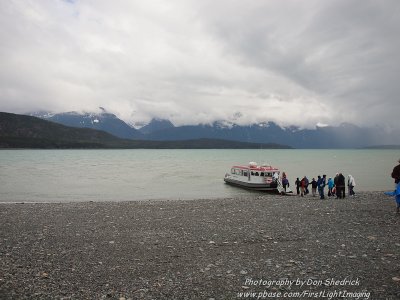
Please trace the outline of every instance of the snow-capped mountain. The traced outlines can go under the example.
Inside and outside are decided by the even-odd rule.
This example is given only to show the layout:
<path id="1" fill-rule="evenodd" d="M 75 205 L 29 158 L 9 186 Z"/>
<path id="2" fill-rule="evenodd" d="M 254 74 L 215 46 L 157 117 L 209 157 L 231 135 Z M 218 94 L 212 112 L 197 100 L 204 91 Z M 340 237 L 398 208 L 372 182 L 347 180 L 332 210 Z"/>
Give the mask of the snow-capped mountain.
<path id="1" fill-rule="evenodd" d="M 100 108 L 100 112 L 74 112 L 76 111 L 61 113 L 53 113 L 44 111 L 31 113 L 28 115 L 34 116 L 68 126 L 86 128 L 90 128 L 104 131 L 121 138 L 132 139 L 137 139 L 142 138 L 142 134 L 137 130 L 133 128 L 120 119 L 115 115 L 107 112 L 104 108 Z"/>
<path id="2" fill-rule="evenodd" d="M 244 126 L 235 124 L 232 120 L 215 122 L 210 124 L 175 126 L 168 120 L 154 119 L 138 130 L 127 124 L 102 108 L 100 113 L 85 113 L 71 112 L 54 114 L 47 112 L 32 113 L 31 115 L 40 117 L 47 120 L 63 124 L 68 126 L 93 128 L 103 130 L 118 137 L 132 139 L 140 139 L 165 141 L 203 139 L 220 139 L 244 142 L 261 143 L 275 143 L 290 146 L 296 148 L 359 148 L 377 145 L 391 145 L 400 144 L 400 130 L 388 131 L 381 127 L 363 128 L 350 124 L 345 123 L 338 126 L 317 125 L 315 129 L 303 129 L 295 126 L 281 127 L 273 122 L 266 122 Z"/>
<path id="3" fill-rule="evenodd" d="M 139 131 L 144 134 L 150 134 L 159 131 L 172 128 L 176 127 L 171 123 L 171 121 L 163 119 L 152 119 L 148 124 L 140 128 Z"/>

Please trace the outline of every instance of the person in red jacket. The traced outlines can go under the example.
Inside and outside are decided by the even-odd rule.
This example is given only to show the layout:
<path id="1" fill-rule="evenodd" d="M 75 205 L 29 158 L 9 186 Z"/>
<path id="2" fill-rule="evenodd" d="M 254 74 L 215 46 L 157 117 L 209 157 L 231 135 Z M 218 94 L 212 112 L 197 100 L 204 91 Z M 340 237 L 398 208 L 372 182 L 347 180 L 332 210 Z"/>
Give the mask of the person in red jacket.
<path id="1" fill-rule="evenodd" d="M 305 178 L 307 177 L 305 175 L 300 182 L 301 196 L 302 198 L 306 193 L 307 181 L 309 181 Z"/>

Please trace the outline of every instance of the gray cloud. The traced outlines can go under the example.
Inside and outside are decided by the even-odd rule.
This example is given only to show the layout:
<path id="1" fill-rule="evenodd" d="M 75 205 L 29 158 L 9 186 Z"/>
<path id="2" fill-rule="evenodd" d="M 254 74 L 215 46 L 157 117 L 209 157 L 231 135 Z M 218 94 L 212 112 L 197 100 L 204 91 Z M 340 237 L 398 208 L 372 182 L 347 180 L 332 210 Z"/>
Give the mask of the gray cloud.
<path id="1" fill-rule="evenodd" d="M 108 1 L 104 0 L 72 1 L 1 1 L 0 6 L 0 111 L 23 112 L 42 109 L 58 111 L 77 110 L 93 110 L 101 105 L 128 121 L 146 121 L 153 117 L 168 118 L 177 124 L 191 124 L 225 119 L 244 124 L 263 121 L 275 121 L 283 125 L 292 124 L 311 128 L 318 123 L 336 124 L 346 122 L 371 126 L 375 124 L 398 127 L 399 96 L 400 88 L 396 78 L 400 68 L 400 41 L 398 37 L 400 5 L 399 1 L 361 1 L 357 0 L 317 1 L 207 1 L 174 0 L 170 1 Z"/>

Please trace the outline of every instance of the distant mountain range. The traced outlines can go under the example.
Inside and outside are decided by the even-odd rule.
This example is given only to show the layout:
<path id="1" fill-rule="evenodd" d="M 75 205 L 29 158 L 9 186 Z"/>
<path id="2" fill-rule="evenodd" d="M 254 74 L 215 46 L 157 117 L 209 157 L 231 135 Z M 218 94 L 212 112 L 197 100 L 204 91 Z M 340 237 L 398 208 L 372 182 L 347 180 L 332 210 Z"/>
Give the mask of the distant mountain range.
<path id="1" fill-rule="evenodd" d="M 110 148 L 127 149 L 145 148 L 150 149 L 227 149 L 255 149 L 288 148 L 290 147 L 274 144 L 250 143 L 210 139 L 203 139 L 180 141 L 156 141 L 142 140 L 122 139 L 114 136 L 107 132 L 89 128 L 83 128 L 71 127 L 31 116 L 22 115 L 0 112 L 0 148 L 82 148 L 91 149 L 95 148 L 104 149 Z M 109 115 L 110 120 L 115 118 Z M 117 124 L 121 121 L 115 120 Z M 87 115 L 84 120 L 88 120 Z M 105 123 L 110 124 L 107 120 Z"/>
<path id="2" fill-rule="evenodd" d="M 113 114 L 107 112 L 104 108 L 100 107 L 101 113 L 87 113 L 70 112 L 54 114 L 53 113 L 44 111 L 31 113 L 29 115 L 41 118 L 50 121 L 54 122 L 68 126 L 82 128 L 88 128 L 106 131 L 111 134 L 118 137 L 128 139 L 138 139 L 142 138 L 142 134 L 137 130 L 118 118 Z"/>
<path id="3" fill-rule="evenodd" d="M 272 122 L 268 122 L 243 126 L 223 121 L 205 125 L 197 125 L 175 126 L 168 120 L 154 119 L 148 124 L 139 129 L 135 129 L 103 109 L 100 113 L 80 113 L 72 112 L 53 114 L 47 112 L 33 113 L 32 115 L 51 121 L 69 126 L 90 128 L 102 130 L 121 138 L 160 141 L 170 141 L 200 139 L 218 139 L 254 143 L 272 143 L 286 145 L 295 148 L 345 148 L 386 147 L 381 145 L 395 145 L 400 144 L 400 130 L 388 131 L 382 127 L 363 128 L 347 123 L 336 126 L 317 127 L 313 129 L 303 129 L 293 126 L 283 128 Z"/>

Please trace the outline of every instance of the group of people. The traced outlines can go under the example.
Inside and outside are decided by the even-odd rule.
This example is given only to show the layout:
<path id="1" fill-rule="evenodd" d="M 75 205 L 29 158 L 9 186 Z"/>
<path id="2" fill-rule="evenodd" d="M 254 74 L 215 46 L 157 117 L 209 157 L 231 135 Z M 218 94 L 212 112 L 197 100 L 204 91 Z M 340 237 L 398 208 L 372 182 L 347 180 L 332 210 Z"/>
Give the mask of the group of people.
<path id="1" fill-rule="evenodd" d="M 345 176 L 341 173 L 337 173 L 334 178 L 329 177 L 328 180 L 326 175 L 318 175 L 317 180 L 314 177 L 310 182 L 306 175 L 301 180 L 298 176 L 295 182 L 297 194 L 303 196 L 309 194 L 309 187 L 311 184 L 311 193 L 314 198 L 318 193 L 321 199 L 325 199 L 325 187 L 328 186 L 328 197 L 335 197 L 339 199 L 345 198 L 345 194 L 346 180 Z M 350 196 L 355 196 L 354 188 L 356 184 L 353 176 L 349 174 L 347 180 L 348 192 Z M 282 180 L 282 185 L 285 190 L 289 183 L 285 173 L 283 173 Z"/>
<path id="2" fill-rule="evenodd" d="M 297 194 L 303 196 L 309 194 L 309 187 L 311 184 L 311 192 L 313 197 L 317 196 L 317 190 L 319 195 L 320 199 L 325 199 L 324 191 L 326 186 L 328 187 L 328 197 L 332 197 L 336 196 L 337 199 L 345 198 L 345 194 L 346 180 L 345 176 L 341 173 L 337 173 L 333 179 L 330 177 L 326 180 L 326 175 L 318 176 L 316 181 L 314 177 L 310 182 L 306 175 L 300 180 L 298 176 L 295 182 Z M 387 195 L 395 196 L 397 207 L 396 209 L 397 213 L 400 213 L 400 158 L 398 161 L 399 165 L 395 166 L 391 174 L 391 176 L 394 180 L 396 186 L 394 192 L 386 192 Z M 356 184 L 353 175 L 348 175 L 347 179 L 348 193 L 351 197 L 355 195 L 354 188 Z M 284 171 L 282 174 L 282 185 L 285 192 L 288 186 L 289 188 L 289 182 L 287 176 Z"/>

